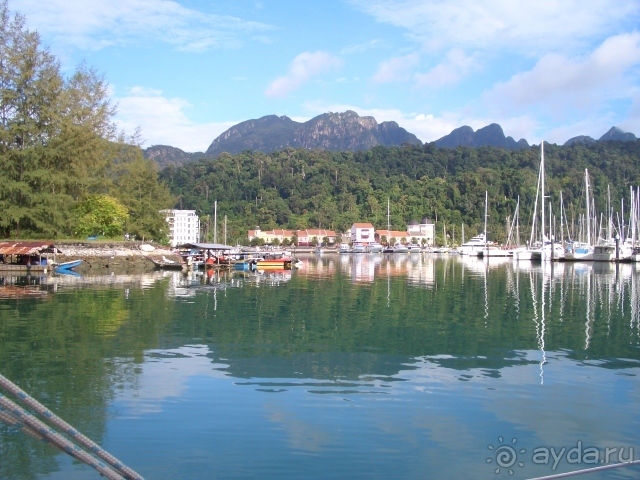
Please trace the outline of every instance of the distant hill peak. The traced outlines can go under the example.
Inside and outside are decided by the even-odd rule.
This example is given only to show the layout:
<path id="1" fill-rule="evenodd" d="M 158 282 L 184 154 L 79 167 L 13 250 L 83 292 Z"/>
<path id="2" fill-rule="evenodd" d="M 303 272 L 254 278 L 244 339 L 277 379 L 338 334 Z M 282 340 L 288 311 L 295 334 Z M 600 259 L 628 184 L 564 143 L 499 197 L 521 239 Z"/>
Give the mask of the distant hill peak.
<path id="1" fill-rule="evenodd" d="M 597 140 L 596 140 L 589 136 L 583 135 L 572 137 L 563 144 L 564 146 L 577 145 L 586 145 L 604 141 L 636 141 L 637 137 L 633 133 L 625 132 L 618 127 L 613 126 L 603 135 Z"/>
<path id="2" fill-rule="evenodd" d="M 296 148 L 321 149 L 334 151 L 357 150 L 367 150 L 376 146 L 396 146 L 404 143 L 423 144 L 418 138 L 401 127 L 395 122 L 383 122 L 379 124 L 372 116 L 360 116 L 354 111 L 348 110 L 344 112 L 327 112 L 302 123 L 292 120 L 286 116 L 270 115 L 242 122 L 225 131 L 212 142 L 206 153 L 215 157 L 224 152 L 236 154 L 246 150 L 252 150 L 268 153 L 290 147 Z"/>
<path id="3" fill-rule="evenodd" d="M 463 126 L 453 130 L 450 134 L 438 139 L 435 143 L 438 148 L 456 148 L 460 146 L 476 147 L 487 146 L 499 147 L 511 150 L 529 148 L 529 144 L 524 138 L 516 142 L 512 137 L 506 137 L 501 126 L 495 123 L 493 123 L 475 131 L 469 126 Z"/>

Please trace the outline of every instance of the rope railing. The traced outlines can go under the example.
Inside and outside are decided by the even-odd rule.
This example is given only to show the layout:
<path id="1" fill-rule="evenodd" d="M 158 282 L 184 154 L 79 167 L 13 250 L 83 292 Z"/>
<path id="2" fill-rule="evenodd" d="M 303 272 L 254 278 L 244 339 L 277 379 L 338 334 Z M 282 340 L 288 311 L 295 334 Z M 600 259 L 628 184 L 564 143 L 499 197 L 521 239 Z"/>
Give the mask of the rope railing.
<path id="1" fill-rule="evenodd" d="M 111 480 L 145 480 L 141 476 L 62 419 L 53 413 L 5 377 L 0 374 L 0 387 L 14 395 L 23 403 L 45 418 L 66 435 L 106 462 L 109 466 L 98 460 L 92 455 L 78 446 L 69 439 L 22 408 L 4 395 L 0 393 L 0 420 L 19 429 L 29 435 L 51 444 L 98 470 L 102 475 Z"/>

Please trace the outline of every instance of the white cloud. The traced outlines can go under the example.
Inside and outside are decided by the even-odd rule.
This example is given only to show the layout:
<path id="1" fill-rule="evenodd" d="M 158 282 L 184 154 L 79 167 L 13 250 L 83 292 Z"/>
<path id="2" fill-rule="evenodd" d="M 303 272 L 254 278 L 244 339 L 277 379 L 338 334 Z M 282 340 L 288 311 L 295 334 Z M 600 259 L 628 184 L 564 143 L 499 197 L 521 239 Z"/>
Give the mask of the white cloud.
<path id="1" fill-rule="evenodd" d="M 469 49 L 506 50 L 515 51 L 534 56 L 549 50 L 566 51 L 582 47 L 593 39 L 637 27 L 640 13 L 640 3 L 635 0 L 533 0 L 526 1 L 498 0 L 460 0 L 453 2 L 446 0 L 351 0 L 352 4 L 362 11 L 371 15 L 379 21 L 406 29 L 416 39 L 429 48 L 436 49 L 459 47 Z"/>
<path id="2" fill-rule="evenodd" d="M 349 54 L 360 53 L 375 48 L 382 43 L 380 39 L 374 39 L 360 44 L 356 44 L 345 47 L 341 50 L 341 54 L 345 55 Z"/>
<path id="3" fill-rule="evenodd" d="M 640 33 L 635 33 L 618 35 L 607 39 L 588 56 L 581 58 L 569 58 L 556 54 L 549 54 L 542 57 L 532 70 L 514 75 L 509 81 L 494 86 L 485 96 L 486 104 L 499 111 L 516 109 L 529 110 L 534 107 L 555 116 L 563 116 L 573 111 L 593 111 L 606 99 L 628 97 L 629 87 L 637 77 L 627 80 L 625 75 L 640 65 Z"/>
<path id="4" fill-rule="evenodd" d="M 325 52 L 319 51 L 314 53 L 308 52 L 304 52 L 296 56 L 289 66 L 289 71 L 285 76 L 277 78 L 269 85 L 265 91 L 265 96 L 277 98 L 285 96 L 313 78 L 327 71 L 338 68 L 343 64 L 342 60 Z"/>
<path id="5" fill-rule="evenodd" d="M 146 146 L 162 144 L 176 147 L 188 152 L 205 151 L 214 139 L 223 132 L 239 122 L 206 123 L 198 124 L 189 120 L 184 111 L 191 106 L 188 102 L 180 98 L 166 98 L 161 91 L 137 87 L 133 87 L 123 96 L 113 98 L 118 105 L 118 112 L 116 116 L 116 121 L 120 129 L 129 134 L 133 133 L 137 127 L 141 127 Z"/>
<path id="6" fill-rule="evenodd" d="M 416 86 L 419 87 L 438 88 L 454 84 L 458 82 L 473 70 L 479 67 L 478 63 L 474 57 L 468 56 L 461 49 L 454 49 L 448 52 L 446 60 L 433 68 L 428 73 L 416 73 L 414 77 Z"/>
<path id="7" fill-rule="evenodd" d="M 98 49 L 113 45 L 124 45 L 139 42 L 143 39 L 157 40 L 171 44 L 180 49 L 195 51 L 202 51 L 212 48 L 239 46 L 254 34 L 272 29 L 268 25 L 225 15 L 210 14 L 187 8 L 172 0 L 21 0 L 11 5 L 16 10 L 26 15 L 28 24 L 47 37 L 53 45 L 70 46 L 82 49 Z"/>
<path id="8" fill-rule="evenodd" d="M 373 81 L 377 83 L 383 83 L 408 80 L 410 77 L 411 71 L 420 63 L 420 58 L 418 54 L 413 53 L 405 56 L 391 58 L 380 63 L 376 72 L 373 77 Z"/>

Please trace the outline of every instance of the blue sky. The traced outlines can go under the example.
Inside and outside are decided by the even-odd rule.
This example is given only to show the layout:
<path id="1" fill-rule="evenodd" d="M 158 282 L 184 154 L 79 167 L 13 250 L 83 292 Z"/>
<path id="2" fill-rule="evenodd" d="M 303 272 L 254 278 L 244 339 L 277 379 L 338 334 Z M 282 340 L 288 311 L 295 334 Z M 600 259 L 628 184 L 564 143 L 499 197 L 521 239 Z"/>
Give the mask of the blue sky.
<path id="1" fill-rule="evenodd" d="M 271 114 L 286 115 L 301 122 L 327 111 L 340 112 L 350 109 L 381 121 L 393 120 L 428 143 L 465 124 L 477 129 L 494 122 L 501 124 L 506 134 L 538 144 L 540 139 L 560 143 L 575 135 L 586 134 L 598 138 L 614 125 L 640 136 L 640 2 L 636 0 L 548 0 L 526 1 L 502 0 L 352 0 L 259 0 L 9 0 L 10 9 L 26 15 L 28 28 L 39 31 L 43 42 L 60 59 L 64 73 L 70 73 L 82 59 L 104 73 L 118 108 L 117 123 L 127 133 L 140 126 L 146 146 L 167 144 L 189 151 L 204 151 L 219 134 L 238 122 Z"/>

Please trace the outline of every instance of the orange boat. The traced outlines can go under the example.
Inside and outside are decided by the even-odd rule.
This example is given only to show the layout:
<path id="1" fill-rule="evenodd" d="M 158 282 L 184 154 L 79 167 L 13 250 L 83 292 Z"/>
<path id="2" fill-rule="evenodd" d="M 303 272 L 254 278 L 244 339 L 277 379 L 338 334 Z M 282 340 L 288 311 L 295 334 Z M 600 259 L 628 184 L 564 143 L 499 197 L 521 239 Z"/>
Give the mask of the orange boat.
<path id="1" fill-rule="evenodd" d="M 274 258 L 270 259 L 266 258 L 257 260 L 256 265 L 257 269 L 277 269 L 292 270 L 292 262 L 291 258 L 285 257 L 281 258 Z"/>

